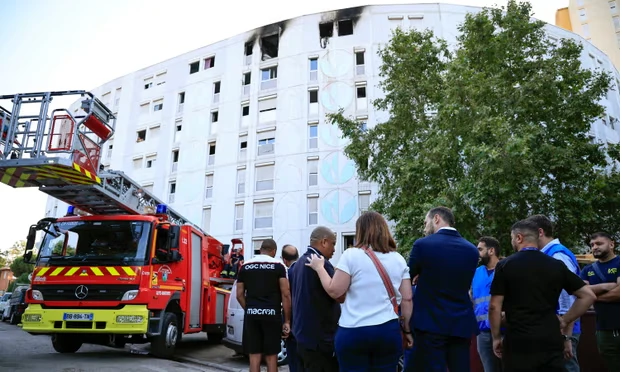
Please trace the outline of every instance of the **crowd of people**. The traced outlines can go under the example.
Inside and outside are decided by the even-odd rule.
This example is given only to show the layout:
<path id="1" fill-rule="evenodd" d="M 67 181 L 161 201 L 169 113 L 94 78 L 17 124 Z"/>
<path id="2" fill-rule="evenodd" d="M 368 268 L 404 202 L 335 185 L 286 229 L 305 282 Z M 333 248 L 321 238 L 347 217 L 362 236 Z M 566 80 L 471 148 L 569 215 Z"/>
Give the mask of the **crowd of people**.
<path id="1" fill-rule="evenodd" d="M 404 371 L 470 371 L 471 338 L 477 334 L 477 349 L 485 371 L 579 371 L 577 348 L 581 334 L 580 318 L 593 304 L 596 315 L 596 336 L 598 349 L 609 371 L 619 371 L 619 328 L 620 318 L 619 295 L 619 257 L 614 253 L 615 242 L 608 234 L 601 232 L 592 235 L 590 245 L 596 262 L 581 269 L 573 253 L 553 237 L 553 224 L 546 216 L 536 215 L 517 222 L 510 229 L 512 247 L 515 253 L 503 259 L 498 239 L 486 236 L 479 239 L 477 246 L 462 237 L 455 227 L 455 217 L 448 207 L 435 207 L 426 214 L 424 225 L 424 237 L 414 243 L 408 261 L 400 254 L 385 219 L 376 212 L 364 212 L 356 222 L 355 245 L 343 252 L 335 267 L 330 261 L 335 251 L 336 233 L 321 225 L 312 231 L 308 248 L 299 258 L 297 247 L 286 245 L 281 250 L 282 259 L 277 259 L 277 243 L 270 238 L 262 242 L 259 254 L 244 263 L 237 278 L 237 299 L 245 310 L 243 348 L 250 358 L 250 372 L 259 372 L 262 359 L 266 361 L 268 372 L 277 372 L 277 358 L 282 338 L 286 339 L 290 371 L 395 371 L 402 356 Z"/>

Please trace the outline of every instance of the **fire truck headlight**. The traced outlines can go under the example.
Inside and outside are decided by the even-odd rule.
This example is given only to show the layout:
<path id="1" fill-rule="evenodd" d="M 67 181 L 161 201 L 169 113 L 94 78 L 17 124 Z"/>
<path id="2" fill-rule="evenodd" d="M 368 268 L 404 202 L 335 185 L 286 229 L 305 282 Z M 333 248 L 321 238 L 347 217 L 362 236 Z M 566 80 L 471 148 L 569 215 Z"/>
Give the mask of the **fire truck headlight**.
<path id="1" fill-rule="evenodd" d="M 135 299 L 138 295 L 138 290 L 132 290 L 125 292 L 125 293 L 122 298 L 122 301 L 130 301 Z"/>
<path id="2" fill-rule="evenodd" d="M 27 314 L 23 315 L 23 321 L 28 322 L 40 322 L 41 320 L 41 315 L 39 314 Z"/>
<path id="3" fill-rule="evenodd" d="M 42 301 L 44 300 L 42 293 L 38 290 L 32 290 L 31 295 L 33 299 L 33 300 Z"/>
<path id="4" fill-rule="evenodd" d="M 142 323 L 143 321 L 143 316 L 135 315 L 118 315 L 116 318 L 116 322 L 119 323 Z"/>

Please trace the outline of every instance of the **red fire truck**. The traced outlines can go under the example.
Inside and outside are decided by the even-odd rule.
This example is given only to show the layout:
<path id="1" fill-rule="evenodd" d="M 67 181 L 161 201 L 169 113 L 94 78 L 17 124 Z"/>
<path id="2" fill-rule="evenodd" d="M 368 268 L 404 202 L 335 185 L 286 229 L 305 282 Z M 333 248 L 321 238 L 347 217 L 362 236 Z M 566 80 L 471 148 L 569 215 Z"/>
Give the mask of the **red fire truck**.
<path id="1" fill-rule="evenodd" d="M 122 347 L 127 343 L 151 343 L 151 354 L 166 358 L 171 357 L 182 334 L 206 332 L 210 341 L 220 341 L 224 334 L 229 291 L 234 279 L 220 277 L 227 247 L 176 212 L 120 171 L 104 171 L 99 162 L 102 145 L 114 134 L 115 116 L 97 97 L 87 91 L 66 91 L 0 96 L 0 100 L 12 100 L 12 110 L 0 109 L 0 126 L 3 132 L 0 138 L 0 181 L 15 188 L 33 187 L 70 205 L 66 216 L 59 218 L 45 218 L 30 227 L 24 259 L 36 264 L 27 296 L 28 307 L 22 317 L 22 329 L 30 333 L 50 335 L 54 349 L 61 353 L 74 353 L 85 343 L 94 343 Z M 48 113 L 53 98 L 79 97 L 82 106 L 75 111 L 57 109 Z M 35 255 L 34 243 L 38 232 L 42 235 L 40 247 Z M 28 105 L 36 108 L 29 114 Z"/>

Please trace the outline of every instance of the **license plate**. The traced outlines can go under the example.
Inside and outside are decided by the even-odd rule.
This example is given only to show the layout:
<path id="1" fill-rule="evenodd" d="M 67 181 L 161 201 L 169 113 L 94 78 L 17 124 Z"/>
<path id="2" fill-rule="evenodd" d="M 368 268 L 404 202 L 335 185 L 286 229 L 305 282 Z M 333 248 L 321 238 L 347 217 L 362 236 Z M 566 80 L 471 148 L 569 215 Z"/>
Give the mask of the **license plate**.
<path id="1" fill-rule="evenodd" d="M 228 330 L 228 334 L 233 335 L 234 335 L 234 327 L 232 326 L 227 326 Z"/>
<path id="2" fill-rule="evenodd" d="M 63 320 L 66 321 L 92 321 L 93 319 L 93 313 L 64 313 Z"/>

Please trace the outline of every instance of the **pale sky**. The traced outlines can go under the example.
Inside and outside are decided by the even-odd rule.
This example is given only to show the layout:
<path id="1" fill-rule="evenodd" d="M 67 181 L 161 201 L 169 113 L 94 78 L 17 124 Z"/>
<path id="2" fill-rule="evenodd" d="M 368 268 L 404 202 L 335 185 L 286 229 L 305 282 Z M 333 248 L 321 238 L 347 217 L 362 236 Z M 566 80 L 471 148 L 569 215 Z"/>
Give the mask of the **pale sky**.
<path id="1" fill-rule="evenodd" d="M 283 3 L 279 0 L 252 1 L 248 0 L 207 1 L 203 0 L 150 1 L 126 0 L 87 1 L 80 0 L 0 0 L 0 83 L 0 95 L 55 90 L 89 90 L 116 78 L 176 56 L 263 25 L 307 14 L 355 6 L 374 4 L 435 3 L 439 1 L 377 0 L 371 4 L 355 0 L 323 0 Z M 45 215 L 46 195 L 35 189 L 14 189 L 0 183 L 0 250 L 6 250 L 17 240 L 25 239 L 29 226 Z M 531 0 L 535 18 L 554 24 L 556 9 L 568 6 L 568 0 Z M 478 6 L 506 5 L 505 0 L 450 0 L 443 3 Z"/>

